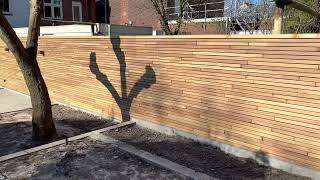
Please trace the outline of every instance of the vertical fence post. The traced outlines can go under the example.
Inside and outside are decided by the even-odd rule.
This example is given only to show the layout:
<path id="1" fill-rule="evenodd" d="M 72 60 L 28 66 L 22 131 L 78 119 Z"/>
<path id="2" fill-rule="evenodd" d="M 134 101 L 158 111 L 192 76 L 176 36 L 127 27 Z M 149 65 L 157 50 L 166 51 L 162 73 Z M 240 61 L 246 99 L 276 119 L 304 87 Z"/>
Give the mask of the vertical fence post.
<path id="1" fill-rule="evenodd" d="M 207 3 L 205 2 L 204 6 L 205 4 L 205 11 L 204 9 L 205 13 L 205 17 L 204 28 L 204 32 L 206 32 L 207 24 Z"/>
<path id="2" fill-rule="evenodd" d="M 277 6 L 275 10 L 274 19 L 273 35 L 274 34 L 281 34 L 282 30 L 283 21 L 284 11 L 284 4 L 280 4 L 282 5 Z"/>

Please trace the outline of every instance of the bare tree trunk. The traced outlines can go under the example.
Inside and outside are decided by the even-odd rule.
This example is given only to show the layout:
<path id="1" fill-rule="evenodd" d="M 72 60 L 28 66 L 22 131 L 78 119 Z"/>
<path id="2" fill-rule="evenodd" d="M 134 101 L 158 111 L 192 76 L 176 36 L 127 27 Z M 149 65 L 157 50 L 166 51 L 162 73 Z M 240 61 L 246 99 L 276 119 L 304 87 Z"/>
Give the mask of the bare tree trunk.
<path id="1" fill-rule="evenodd" d="M 22 57 L 26 59 L 17 60 L 20 66 L 20 68 L 27 86 L 30 93 L 33 111 L 32 114 L 32 123 L 33 131 L 32 135 L 33 139 L 40 140 L 46 140 L 52 138 L 56 134 L 56 130 L 53 122 L 52 117 L 51 101 L 48 92 L 47 87 L 41 73 L 39 66 L 37 62 L 36 57 Z"/>
<path id="2" fill-rule="evenodd" d="M 43 0 L 32 0 L 30 4 L 29 28 L 27 41 L 26 46 L 27 51 L 30 57 L 29 61 L 33 64 L 30 69 L 26 69 L 21 71 L 27 71 L 25 78 L 26 83 L 30 92 L 31 99 L 33 108 L 33 116 L 32 120 L 33 128 L 33 137 L 35 138 L 46 139 L 51 137 L 56 134 L 56 132 L 52 117 L 51 101 L 48 92 L 47 87 L 41 73 L 37 60 L 38 39 L 40 32 L 40 26 L 43 9 Z"/>
<path id="3" fill-rule="evenodd" d="M 281 34 L 282 30 L 283 23 L 284 7 L 278 7 L 275 9 L 274 22 L 273 34 Z"/>
<path id="4" fill-rule="evenodd" d="M 164 31 L 165 35 L 173 35 L 173 33 L 172 33 L 170 28 L 168 24 L 168 20 L 160 19 L 161 27 L 162 25 L 162 30 Z"/>
<path id="5" fill-rule="evenodd" d="M 163 0 L 150 0 L 153 6 L 159 17 L 159 19 L 162 29 L 166 35 L 175 35 L 179 34 L 181 26 L 181 25 L 183 22 L 183 15 L 185 10 L 186 0 L 179 0 L 180 4 L 178 5 L 180 6 L 179 10 L 179 14 L 176 21 L 177 22 L 176 26 L 177 27 L 173 30 L 172 31 L 169 25 L 169 15 L 166 9 L 167 5 L 167 1 Z"/>
<path id="6" fill-rule="evenodd" d="M 40 23 L 42 14 L 43 4 L 43 0 L 31 0 L 30 4 L 29 30 L 26 47 L 25 49 L 20 40 L 3 14 L 3 0 L 0 0 L 0 36 L 15 57 L 18 64 L 22 73 L 30 94 L 33 110 L 32 119 L 33 131 L 32 135 L 34 139 L 41 140 L 47 140 L 51 138 L 56 134 L 56 130 L 52 118 L 52 114 L 51 103 L 46 84 L 43 78 L 37 61 L 37 57 L 38 37 L 40 30 Z"/>

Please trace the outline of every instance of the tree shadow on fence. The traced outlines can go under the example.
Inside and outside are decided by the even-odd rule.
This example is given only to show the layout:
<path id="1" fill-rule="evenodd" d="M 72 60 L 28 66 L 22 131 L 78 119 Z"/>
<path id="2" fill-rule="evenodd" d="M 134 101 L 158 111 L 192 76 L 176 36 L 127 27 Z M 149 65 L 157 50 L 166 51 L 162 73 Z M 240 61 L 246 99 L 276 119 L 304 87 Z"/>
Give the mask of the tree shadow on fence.
<path id="1" fill-rule="evenodd" d="M 116 55 L 120 68 L 121 90 L 121 97 L 120 95 L 110 81 L 107 75 L 101 72 L 97 63 L 96 53 L 91 51 L 90 58 L 90 70 L 96 77 L 96 79 L 100 81 L 108 90 L 112 95 L 114 99 L 119 107 L 121 111 L 122 119 L 123 122 L 131 120 L 130 114 L 130 110 L 132 105 L 133 99 L 137 97 L 142 90 L 149 88 L 156 83 L 156 75 L 152 67 L 148 64 L 145 68 L 145 72 L 133 86 L 129 93 L 128 93 L 127 89 L 126 68 L 125 54 L 121 49 L 120 45 L 121 41 L 120 38 L 111 38 L 111 42 L 113 50 Z"/>

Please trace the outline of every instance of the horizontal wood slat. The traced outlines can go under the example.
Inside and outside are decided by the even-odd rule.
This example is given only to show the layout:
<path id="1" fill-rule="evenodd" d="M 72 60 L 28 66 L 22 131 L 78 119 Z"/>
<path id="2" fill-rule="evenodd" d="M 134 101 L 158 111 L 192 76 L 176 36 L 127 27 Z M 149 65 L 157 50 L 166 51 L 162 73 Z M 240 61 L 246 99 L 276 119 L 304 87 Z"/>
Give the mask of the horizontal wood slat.
<path id="1" fill-rule="evenodd" d="M 110 82 L 121 97 L 121 89 L 126 89 L 128 98 L 133 98 L 130 111 L 131 116 L 192 133 L 258 153 L 262 152 L 268 156 L 277 158 L 315 169 L 320 170 L 320 36 L 316 34 L 290 35 L 242 36 L 238 35 L 224 36 L 197 36 L 125 37 L 117 38 L 97 37 L 40 37 L 39 51 L 44 51 L 44 55 L 39 54 L 38 59 L 43 74 L 48 86 L 52 99 L 117 118 L 121 119 L 121 112 L 118 105 L 109 91 L 98 79 Z M 0 85 L 25 93 L 28 93 L 19 69 L 11 53 L 5 51 L 5 46 L 1 41 L 0 46 Z M 90 60 L 96 60 L 98 67 L 90 67 Z M 125 73 L 119 71 L 126 68 L 126 80 L 119 77 Z M 93 71 L 101 73 L 97 79 Z"/>

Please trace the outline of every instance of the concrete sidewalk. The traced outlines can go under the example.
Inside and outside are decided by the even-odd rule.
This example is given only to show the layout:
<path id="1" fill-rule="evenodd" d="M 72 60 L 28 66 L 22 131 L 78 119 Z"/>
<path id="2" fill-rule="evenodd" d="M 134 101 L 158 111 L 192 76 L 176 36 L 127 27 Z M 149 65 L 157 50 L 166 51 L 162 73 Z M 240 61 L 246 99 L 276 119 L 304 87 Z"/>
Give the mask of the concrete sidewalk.
<path id="1" fill-rule="evenodd" d="M 25 95 L 0 87 L 0 113 L 5 113 L 13 111 L 17 111 L 29 108 L 31 108 L 31 102 L 29 97 Z"/>

